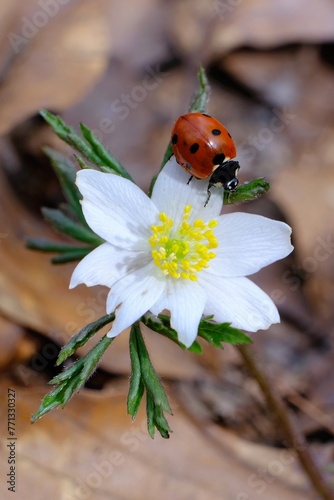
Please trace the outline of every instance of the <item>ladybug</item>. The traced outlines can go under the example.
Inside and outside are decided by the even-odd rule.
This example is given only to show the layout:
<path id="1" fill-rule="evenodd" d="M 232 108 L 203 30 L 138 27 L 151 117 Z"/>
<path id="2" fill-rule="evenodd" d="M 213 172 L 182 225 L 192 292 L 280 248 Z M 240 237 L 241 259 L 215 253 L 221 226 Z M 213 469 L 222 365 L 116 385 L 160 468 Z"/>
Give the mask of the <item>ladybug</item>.
<path id="1" fill-rule="evenodd" d="M 188 184 L 194 176 L 197 179 L 204 179 L 210 177 L 207 191 L 208 195 L 204 206 L 206 206 L 210 198 L 211 194 L 210 189 L 213 187 L 222 187 L 229 191 L 234 191 L 238 184 L 237 173 L 240 167 L 239 163 L 231 159 L 236 157 L 236 148 L 231 136 L 224 126 L 217 120 L 209 115 L 202 113 L 188 113 L 178 118 L 174 125 L 172 132 L 172 149 L 177 161 L 191 175 Z"/>

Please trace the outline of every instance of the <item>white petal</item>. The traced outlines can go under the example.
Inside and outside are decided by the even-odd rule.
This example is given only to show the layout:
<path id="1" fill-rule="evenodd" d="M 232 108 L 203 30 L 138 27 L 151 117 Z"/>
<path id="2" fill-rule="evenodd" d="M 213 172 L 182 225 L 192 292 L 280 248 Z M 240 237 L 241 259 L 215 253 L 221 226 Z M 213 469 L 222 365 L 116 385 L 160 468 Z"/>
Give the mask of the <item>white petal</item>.
<path id="1" fill-rule="evenodd" d="M 200 180 L 194 179 L 187 185 L 190 176 L 176 161 L 174 156 L 172 156 L 160 173 L 155 183 L 152 195 L 152 200 L 161 212 L 164 212 L 174 220 L 174 227 L 178 226 L 183 215 L 183 210 L 186 205 L 191 205 L 193 208 L 189 222 L 191 223 L 196 219 L 200 218 L 206 221 L 215 218 L 220 214 L 223 203 L 223 194 L 222 190 L 213 188 L 208 205 L 204 207 L 207 195 L 208 180 Z"/>
<path id="2" fill-rule="evenodd" d="M 157 315 L 164 309 L 168 309 L 171 314 L 171 325 L 178 333 L 179 340 L 187 347 L 191 346 L 197 335 L 198 327 L 205 305 L 207 299 L 207 295 L 204 289 L 196 282 L 181 279 L 177 280 L 172 278 L 166 280 L 167 284 L 164 292 L 159 299 L 150 309 L 153 314 Z"/>
<path id="3" fill-rule="evenodd" d="M 107 241 L 118 247 L 136 250 L 140 249 L 143 242 L 147 241 L 151 234 L 150 225 L 156 222 L 157 210 L 152 201 L 135 184 L 128 180 L 116 175 L 104 173 L 90 169 L 78 171 L 76 183 L 83 196 L 82 206 L 85 219 L 94 232 Z"/>
<path id="4" fill-rule="evenodd" d="M 144 267 L 120 279 L 112 288 L 108 296 L 107 303 L 107 312 L 110 313 L 116 309 L 116 317 L 111 330 L 108 334 L 109 337 L 114 337 L 131 325 L 150 309 L 153 304 L 158 300 L 164 289 L 166 280 L 162 275 L 160 280 L 160 271 L 152 262 Z"/>
<path id="5" fill-rule="evenodd" d="M 228 322 L 234 327 L 251 332 L 255 332 L 261 329 L 268 329 L 274 323 L 280 323 L 280 318 L 276 306 L 267 294 L 262 291 L 259 287 L 246 278 L 241 277 L 237 278 L 225 278 L 217 277 L 201 272 L 200 282 L 207 292 L 208 296 L 207 304 L 204 313 L 208 315 L 214 315 L 214 320 L 219 323 Z"/>
<path id="6" fill-rule="evenodd" d="M 110 287 L 123 276 L 147 264 L 151 259 L 150 255 L 146 253 L 122 250 L 108 243 L 104 243 L 95 249 L 82 259 L 76 267 L 72 275 L 69 288 L 73 288 L 82 283 L 88 286 L 102 285 Z"/>
<path id="7" fill-rule="evenodd" d="M 215 249 L 216 257 L 210 263 L 210 273 L 217 275 L 226 277 L 233 276 L 244 276 L 252 274 L 264 267 L 287 256 L 293 249 L 290 239 L 291 233 L 291 229 L 287 224 L 257 215 L 242 213 L 234 213 L 218 217 L 219 225 L 213 230 L 219 242 L 219 247 Z"/>

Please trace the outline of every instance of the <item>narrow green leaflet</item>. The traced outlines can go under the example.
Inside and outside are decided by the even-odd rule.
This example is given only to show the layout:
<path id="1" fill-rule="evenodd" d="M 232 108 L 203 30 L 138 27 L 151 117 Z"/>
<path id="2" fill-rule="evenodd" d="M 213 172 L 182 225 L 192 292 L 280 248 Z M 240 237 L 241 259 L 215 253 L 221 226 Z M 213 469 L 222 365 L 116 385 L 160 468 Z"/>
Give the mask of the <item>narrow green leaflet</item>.
<path id="1" fill-rule="evenodd" d="M 65 253 L 72 250 L 76 250 L 87 249 L 90 251 L 93 249 L 90 247 L 75 247 L 71 244 L 67 244 L 53 241 L 51 240 L 40 238 L 29 238 L 26 243 L 27 248 L 34 250 L 39 250 L 45 252 L 49 252 L 51 253 L 56 252 Z"/>
<path id="2" fill-rule="evenodd" d="M 35 238 L 31 238 L 26 241 L 26 247 L 32 250 L 37 250 L 50 253 L 59 253 L 59 255 L 51 259 L 52 264 L 58 264 L 75 261 L 83 258 L 95 248 L 95 246 L 84 247 L 78 247 L 68 244 L 59 243 L 44 239 Z"/>
<path id="3" fill-rule="evenodd" d="M 143 338 L 139 327 L 136 323 L 133 327 L 133 342 L 137 349 L 141 370 L 141 375 L 146 388 L 150 393 L 156 405 L 161 406 L 165 412 L 172 414 L 172 412 L 163 386 L 152 364 Z"/>
<path id="4" fill-rule="evenodd" d="M 47 208 L 42 208 L 42 213 L 46 220 L 56 229 L 61 233 L 71 236 L 75 239 L 87 243 L 89 243 L 96 246 L 101 244 L 103 240 L 87 227 L 82 226 L 80 223 L 76 222 L 71 219 L 60 210 Z"/>
<path id="5" fill-rule="evenodd" d="M 97 138 L 90 129 L 81 123 L 80 125 L 81 131 L 84 137 L 90 146 L 93 153 L 96 154 L 100 161 L 99 166 L 103 167 L 104 171 L 105 171 L 119 175 L 130 180 L 132 180 L 131 176 L 128 173 L 117 159 L 111 155 L 109 151 L 102 145 Z"/>
<path id="6" fill-rule="evenodd" d="M 155 404 L 154 400 L 148 391 L 147 393 L 146 402 L 147 423 L 147 427 L 150 437 L 154 438 L 155 433 L 155 429 L 158 429 L 159 433 L 163 438 L 168 439 L 170 434 L 171 430 L 161 408 Z"/>
<path id="7" fill-rule="evenodd" d="M 183 350 L 187 349 L 185 345 L 178 340 L 178 336 L 175 330 L 171 328 L 170 323 L 170 317 L 165 315 L 160 314 L 157 320 L 149 315 L 144 316 L 141 321 L 149 328 L 154 331 L 168 338 L 180 346 Z M 188 350 L 197 354 L 202 354 L 202 349 L 199 343 L 195 340 Z"/>
<path id="8" fill-rule="evenodd" d="M 97 320 L 92 322 L 81 329 L 78 333 L 73 336 L 70 340 L 61 350 L 59 354 L 57 359 L 56 366 L 58 366 L 66 360 L 70 356 L 79 348 L 85 344 L 93 335 L 103 327 L 108 324 L 112 322 L 115 318 L 114 312 L 102 317 Z"/>
<path id="9" fill-rule="evenodd" d="M 92 168 L 91 165 L 87 164 L 84 160 L 75 154 L 74 155 L 74 156 L 78 164 L 81 169 L 87 169 Z M 105 171 L 104 168 L 106 168 L 101 166 L 99 167 L 101 171 Z M 106 169 L 107 173 L 111 171 L 110 170 L 107 166 Z"/>
<path id="10" fill-rule="evenodd" d="M 73 364 L 73 365 L 57 376 L 52 379 L 49 383 L 58 386 L 44 397 L 38 410 L 31 418 L 31 421 L 34 422 L 39 418 L 53 409 L 59 406 L 64 407 L 75 391 L 79 391 L 96 368 L 105 351 L 114 339 L 104 336 L 94 348 L 81 359 Z"/>
<path id="11" fill-rule="evenodd" d="M 80 201 L 82 197 L 75 183 L 76 175 L 76 171 L 72 163 L 70 163 L 66 157 L 55 151 L 50 148 L 46 147 L 44 151 L 51 161 L 54 170 L 60 182 L 64 195 L 67 200 L 71 212 L 86 228 L 87 224 L 85 218 L 84 218 Z"/>
<path id="12" fill-rule="evenodd" d="M 139 324 L 136 323 L 131 327 L 130 339 L 131 377 L 128 398 L 128 411 L 134 419 L 137 413 L 145 390 L 146 390 L 147 412 L 147 418 L 148 432 L 152 438 L 155 432 L 156 427 L 163 438 L 168 438 L 170 429 L 163 413 L 165 411 L 170 414 L 172 414 L 164 388 L 152 365 L 144 340 L 141 333 Z"/>
<path id="13" fill-rule="evenodd" d="M 45 208 L 41 210 L 44 216 L 48 221 L 58 232 L 74 238 L 81 242 L 88 244 L 88 246 L 78 246 L 78 244 L 61 243 L 37 238 L 31 238 L 27 240 L 26 245 L 29 249 L 55 253 L 59 254 L 51 259 L 52 264 L 61 264 L 79 260 L 84 257 L 97 246 L 103 242 L 88 226 L 83 214 L 80 201 L 82 197 L 75 183 L 76 171 L 72 163 L 63 155 L 49 148 L 45 148 L 44 151 L 49 158 L 61 185 L 67 204 L 58 210 Z"/>
<path id="14" fill-rule="evenodd" d="M 205 69 L 201 66 L 198 71 L 197 76 L 199 84 L 199 88 L 198 89 L 193 96 L 190 103 L 189 112 L 200 112 L 202 113 L 206 111 L 211 89 L 206 75 Z"/>
<path id="15" fill-rule="evenodd" d="M 251 338 L 241 331 L 235 328 L 231 327 L 229 323 L 216 324 L 210 321 L 210 319 L 205 319 L 200 322 L 198 331 L 198 335 L 216 347 L 222 348 L 222 342 L 228 343 L 233 345 L 244 344 L 248 344 L 252 342 Z"/>
<path id="16" fill-rule="evenodd" d="M 229 323 L 218 324 L 211 321 L 211 317 L 202 320 L 199 325 L 198 336 L 201 337 L 218 348 L 223 348 L 222 343 L 237 344 L 251 343 L 253 341 L 246 334 L 235 328 L 231 327 Z M 176 331 L 171 328 L 170 323 L 170 316 L 159 314 L 158 317 L 159 322 L 150 316 L 148 315 L 141 319 L 144 324 L 154 331 L 163 335 L 175 342 L 182 348 L 185 349 L 185 347 L 178 339 Z M 187 349 L 198 354 L 202 354 L 202 347 L 196 339 L 191 347 Z"/>
<path id="17" fill-rule="evenodd" d="M 131 371 L 130 384 L 127 402 L 128 413 L 132 416 L 133 420 L 137 414 L 144 392 L 145 387 L 142 378 L 141 373 L 141 369 L 140 360 L 137 348 L 136 337 L 136 333 L 134 330 L 134 326 L 132 326 L 130 334 L 130 339 L 129 346 L 131 365 Z"/>
<path id="18" fill-rule="evenodd" d="M 88 159 L 93 163 L 98 165 L 100 160 L 96 154 L 91 150 L 91 148 L 84 139 L 79 136 L 74 129 L 65 124 L 65 123 L 61 118 L 46 110 L 41 110 L 40 114 L 53 129 L 56 134 L 65 142 L 71 146 L 76 150 L 84 155 Z"/>
<path id="19" fill-rule="evenodd" d="M 64 252 L 56 256 L 51 258 L 51 263 L 55 265 L 66 264 L 64 263 L 74 262 L 78 261 L 82 259 L 96 247 L 92 247 L 86 248 L 88 247 L 76 248 L 75 247 L 70 250 L 66 252 Z"/>
<path id="20" fill-rule="evenodd" d="M 112 172 L 131 180 L 132 178 L 116 158 L 112 156 L 110 152 L 103 146 L 89 129 L 85 125 L 81 125 L 81 130 L 84 135 L 83 138 L 78 135 L 75 130 L 65 124 L 65 122 L 59 117 L 46 110 L 40 110 L 41 115 L 53 129 L 58 136 L 77 151 L 84 155 L 85 157 L 95 165 L 100 166 L 109 167 Z"/>
<path id="21" fill-rule="evenodd" d="M 228 204 L 232 204 L 246 201 L 250 201 L 263 195 L 270 189 L 270 184 L 262 178 L 258 178 L 249 182 L 245 182 L 245 183 L 237 187 L 237 189 L 233 192 L 225 190 L 224 193 L 224 205 Z"/>

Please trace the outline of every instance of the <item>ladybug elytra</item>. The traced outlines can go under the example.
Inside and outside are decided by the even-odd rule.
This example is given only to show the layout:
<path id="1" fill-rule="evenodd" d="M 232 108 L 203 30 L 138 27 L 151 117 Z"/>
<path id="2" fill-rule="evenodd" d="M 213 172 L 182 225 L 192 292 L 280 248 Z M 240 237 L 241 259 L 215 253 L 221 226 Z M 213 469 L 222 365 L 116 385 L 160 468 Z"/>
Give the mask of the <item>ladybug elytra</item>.
<path id="1" fill-rule="evenodd" d="M 174 125 L 172 132 L 172 149 L 177 161 L 191 176 L 188 182 L 194 177 L 200 179 L 210 178 L 207 190 L 208 196 L 204 206 L 206 206 L 210 198 L 212 187 L 222 187 L 229 191 L 234 191 L 238 184 L 237 173 L 240 167 L 239 163 L 231 159 L 236 158 L 236 149 L 232 137 L 226 129 L 218 120 L 204 113 L 188 113 L 178 118 Z"/>

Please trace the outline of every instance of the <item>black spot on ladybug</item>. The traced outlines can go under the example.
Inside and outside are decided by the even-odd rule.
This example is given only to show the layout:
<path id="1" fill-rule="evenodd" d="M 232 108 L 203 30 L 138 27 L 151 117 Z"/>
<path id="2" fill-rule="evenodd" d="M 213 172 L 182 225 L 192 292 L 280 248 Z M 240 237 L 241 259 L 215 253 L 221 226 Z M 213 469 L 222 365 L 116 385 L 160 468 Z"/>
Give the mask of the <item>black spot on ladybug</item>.
<path id="1" fill-rule="evenodd" d="M 218 129 L 214 129 L 210 132 L 215 136 L 217 136 L 221 134 L 221 131 Z"/>
<path id="2" fill-rule="evenodd" d="M 228 135 L 232 140 L 232 137 L 230 133 L 228 133 Z"/>
<path id="3" fill-rule="evenodd" d="M 212 161 L 213 163 L 213 165 L 219 165 L 223 163 L 225 159 L 225 155 L 222 153 L 216 155 L 215 156 Z"/>
<path id="4" fill-rule="evenodd" d="M 178 140 L 178 135 L 175 133 L 172 138 L 172 144 L 176 144 Z"/>
<path id="5" fill-rule="evenodd" d="M 210 115 L 203 113 L 202 112 L 202 116 L 205 116 L 211 118 L 211 115 Z"/>
<path id="6" fill-rule="evenodd" d="M 199 150 L 199 144 L 197 143 L 193 143 L 190 147 L 190 151 L 193 155 L 194 154 Z"/>

